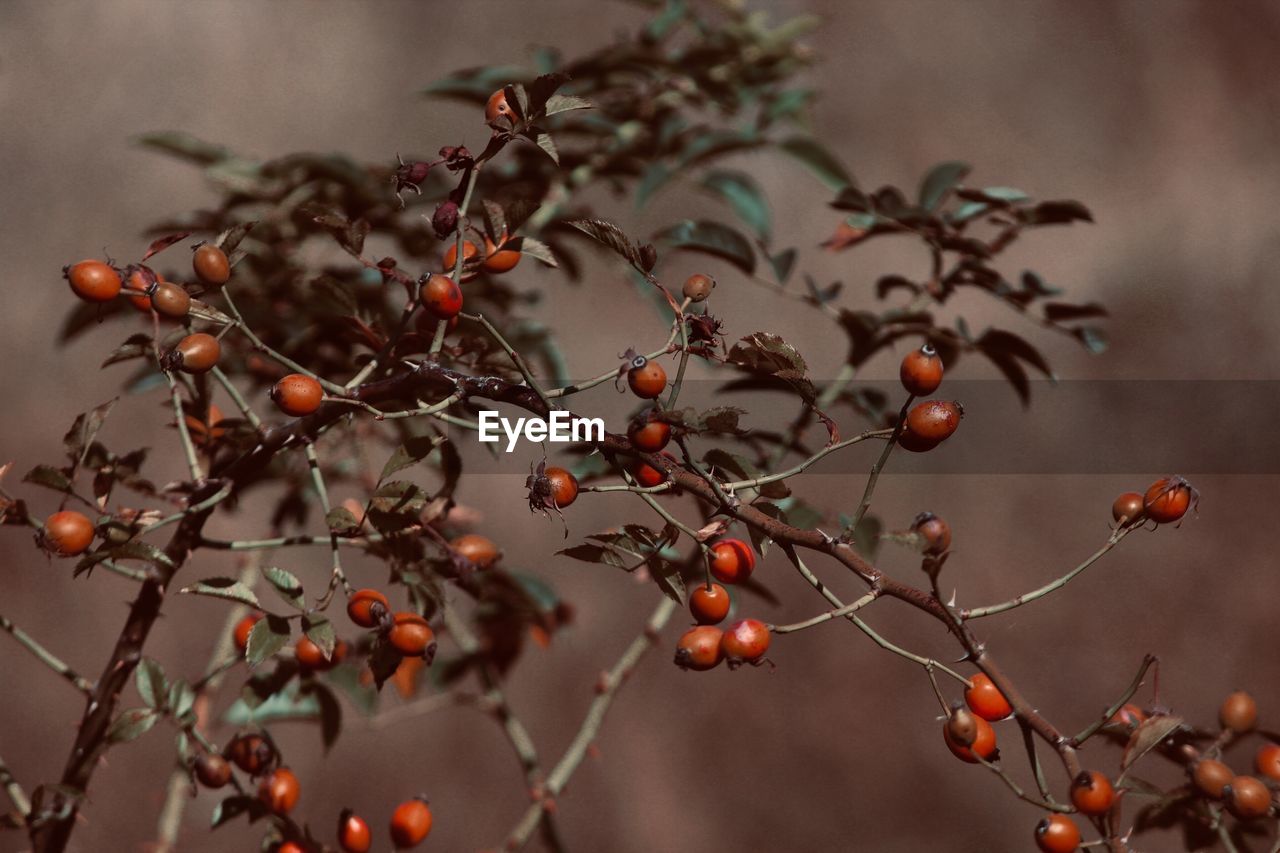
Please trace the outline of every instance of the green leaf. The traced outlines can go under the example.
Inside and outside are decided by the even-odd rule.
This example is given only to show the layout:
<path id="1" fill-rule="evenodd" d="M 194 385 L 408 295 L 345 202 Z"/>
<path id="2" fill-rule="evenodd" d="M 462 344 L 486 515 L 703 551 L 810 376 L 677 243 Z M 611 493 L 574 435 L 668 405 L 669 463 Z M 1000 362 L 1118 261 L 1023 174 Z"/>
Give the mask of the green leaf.
<path id="1" fill-rule="evenodd" d="M 327 659 L 331 657 L 336 643 L 336 635 L 333 625 L 327 617 L 315 614 L 308 614 L 303 617 L 302 624 L 305 635 L 319 647 Z"/>
<path id="2" fill-rule="evenodd" d="M 433 435 L 422 435 L 408 438 L 404 443 L 400 445 L 384 465 L 378 480 L 379 484 L 392 474 L 416 464 L 425 458 L 445 439 L 441 436 Z"/>
<path id="3" fill-rule="evenodd" d="M 584 219 L 582 220 L 571 220 L 566 223 L 611 249 L 634 265 L 638 265 L 640 261 L 639 250 L 622 229 L 610 222 L 598 219 Z"/>
<path id="4" fill-rule="evenodd" d="M 305 603 L 303 586 L 297 577 L 288 571 L 275 567 L 263 567 L 260 572 L 264 577 L 286 602 L 298 609 L 305 609 Z"/>
<path id="5" fill-rule="evenodd" d="M 560 161 L 557 146 L 549 133 L 539 130 L 535 130 L 524 135 L 529 138 L 558 165 Z"/>
<path id="6" fill-rule="evenodd" d="M 771 218 L 768 203 L 760 187 L 750 175 L 742 171 L 712 170 L 702 179 L 702 186 L 724 199 L 734 210 L 736 214 L 764 240 L 768 239 L 771 229 Z"/>
<path id="7" fill-rule="evenodd" d="M 175 718 L 184 725 L 195 720 L 194 705 L 196 697 L 196 693 L 193 687 L 185 681 L 177 680 L 169 686 L 168 707 Z"/>
<path id="8" fill-rule="evenodd" d="M 781 252 L 767 257 L 773 269 L 775 277 L 780 284 L 785 286 L 793 270 L 797 255 L 797 251 L 793 248 L 789 248 Z"/>
<path id="9" fill-rule="evenodd" d="M 39 485 L 69 495 L 73 490 L 72 482 L 62 470 L 48 465 L 38 465 L 23 476 L 23 482 Z"/>
<path id="10" fill-rule="evenodd" d="M 682 606 L 686 603 L 686 586 L 678 565 L 659 558 L 654 558 L 647 563 L 650 575 L 664 595 Z"/>
<path id="11" fill-rule="evenodd" d="M 928 210 L 936 210 L 947 196 L 972 170 L 969 164 L 957 161 L 948 161 L 934 166 L 923 179 L 919 193 L 919 205 Z"/>
<path id="12" fill-rule="evenodd" d="M 198 582 L 180 590 L 181 593 L 208 596 L 219 598 L 246 604 L 256 609 L 261 609 L 258 599 L 252 590 L 246 584 L 230 578 L 222 577 L 213 577 Z"/>
<path id="13" fill-rule="evenodd" d="M 125 743 L 134 740 L 149 731 L 156 723 L 159 717 L 156 711 L 150 708 L 139 708 L 127 710 L 121 713 L 112 724 L 107 734 L 107 741 L 111 744 Z"/>
<path id="14" fill-rule="evenodd" d="M 828 150 L 811 137 L 793 137 L 779 144 L 780 149 L 803 164 L 824 183 L 835 191 L 855 183 L 852 177 L 843 166 Z"/>
<path id="15" fill-rule="evenodd" d="M 748 274 L 754 273 L 756 263 L 754 250 L 750 241 L 735 229 L 717 222 L 684 220 L 655 235 L 655 240 L 664 240 L 674 248 L 704 253 L 724 259 Z"/>
<path id="16" fill-rule="evenodd" d="M 154 709 L 163 709 L 167 690 L 165 678 L 161 665 L 153 659 L 144 658 L 135 671 L 135 683 L 139 694 L 146 705 Z"/>
<path id="17" fill-rule="evenodd" d="M 79 415 L 63 438 L 64 445 L 74 466 L 82 459 L 87 449 L 103 426 L 110 412 L 120 398 L 116 397 L 107 402 Z"/>
<path id="18" fill-rule="evenodd" d="M 549 97 L 546 102 L 544 114 L 549 116 L 564 112 L 573 110 L 590 109 L 594 106 L 590 100 L 579 96 L 555 94 Z"/>
<path id="19" fill-rule="evenodd" d="M 215 829 L 244 814 L 248 814 L 251 822 L 267 815 L 267 806 L 256 797 L 240 794 L 236 794 L 228 797 L 219 802 L 213 809 L 211 819 L 211 828 Z"/>
<path id="20" fill-rule="evenodd" d="M 249 634 L 245 656 L 247 662 L 251 667 L 255 667 L 275 654 L 283 648 L 291 636 L 290 622 L 282 617 L 269 614 L 257 622 Z"/>
<path id="21" fill-rule="evenodd" d="M 282 721 L 314 721 L 320 718 L 320 705 L 313 693 L 302 694 L 295 689 L 277 692 L 269 696 L 259 704 L 252 707 L 242 698 L 229 706 L 223 716 L 224 723 L 234 726 L 242 726 L 251 724 L 264 725 Z"/>

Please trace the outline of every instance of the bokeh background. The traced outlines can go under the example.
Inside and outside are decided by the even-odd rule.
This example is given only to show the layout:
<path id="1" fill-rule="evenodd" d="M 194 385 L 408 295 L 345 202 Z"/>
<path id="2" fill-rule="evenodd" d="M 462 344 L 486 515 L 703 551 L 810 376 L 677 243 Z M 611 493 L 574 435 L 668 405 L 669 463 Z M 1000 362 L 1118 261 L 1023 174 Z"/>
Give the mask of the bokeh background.
<path id="1" fill-rule="evenodd" d="M 1088 201 L 1099 223 L 1029 238 L 1011 259 L 1110 307 L 1111 351 L 1093 358 L 1062 339 L 1038 339 L 1063 378 L 1121 380 L 1112 411 L 1052 406 L 1054 388 L 1036 387 L 1052 417 L 1017 409 L 972 429 L 1001 431 L 1020 447 L 1142 447 L 1150 470 L 885 475 L 875 509 L 894 527 L 927 507 L 950 519 L 957 541 L 945 578 L 968 604 L 1000 599 L 1056 576 L 1103 542 L 1112 497 L 1168 472 L 1188 473 L 1204 494 L 1198 519 L 1137 537 L 1055 597 L 978 626 L 1034 702 L 1067 730 L 1079 729 L 1127 683 L 1145 651 L 1161 655 L 1160 701 L 1206 726 L 1225 692 L 1244 686 L 1259 696 L 1264 724 L 1280 725 L 1275 628 L 1275 459 L 1183 471 L 1177 448 L 1273 447 L 1274 422 L 1255 415 L 1277 400 L 1280 238 L 1273 209 L 1280 184 L 1280 7 L 1267 2 L 1079 4 L 931 0 L 791 1 L 766 4 L 777 16 L 811 10 L 824 20 L 808 40 L 820 55 L 815 127 L 865 184 L 914 184 L 939 159 L 967 159 L 982 181 Z M 464 107 L 420 99 L 422 85 L 460 66 L 527 62 L 535 45 L 592 49 L 645 18 L 634 6 L 615 2 L 320 3 L 6 2 L 0 5 L 0 382 L 0 460 L 17 462 L 9 482 L 44 513 L 52 497 L 16 483 L 22 470 L 61 454 L 61 435 L 76 413 L 111 396 L 120 376 L 95 369 L 117 338 L 107 330 L 58 349 L 52 339 L 70 300 L 57 271 L 83 255 L 138 255 L 145 224 L 214 199 L 196 171 L 135 148 L 129 138 L 143 131 L 178 128 L 254 155 L 341 149 L 369 161 L 484 137 L 478 117 Z M 840 622 L 776 643 L 777 669 L 685 675 L 667 663 L 677 624 L 633 678 L 559 807 L 569 850 L 1025 850 L 1039 815 L 981 769 L 959 765 L 943 747 L 926 678 Z M 327 756 L 313 727 L 279 727 L 277 734 L 306 787 L 298 815 L 327 835 L 338 809 L 349 804 L 381 826 L 398 799 L 426 790 L 438 815 L 430 850 L 474 850 L 495 846 L 528 803 L 514 758 L 493 721 L 462 707 L 376 729 L 355 719 Z M 654 590 L 606 569 L 552 557 L 562 530 L 524 512 L 517 474 L 478 478 L 462 497 L 482 512 L 512 561 L 557 585 L 579 610 L 575 625 L 516 669 L 508 691 L 548 761 L 559 755 L 591 698 L 595 676 L 621 652 L 654 602 Z M 129 583 L 103 573 L 73 583 L 67 564 L 46 562 L 20 530 L 0 534 L 0 607 L 83 673 L 94 677 L 124 617 Z M 7 637 L 0 637 L 0 753 L 29 788 L 59 775 L 82 703 Z M 773 200 L 778 244 L 803 246 L 803 267 L 846 282 L 851 303 L 871 301 L 874 278 L 888 270 L 919 274 L 925 259 L 896 245 L 825 256 L 815 246 L 835 225 L 825 189 L 786 162 L 744 157 Z M 131 747 L 113 751 L 96 777 L 75 850 L 138 850 L 152 840 L 174 743 L 162 727 Z M 529 275 L 528 286 L 544 289 L 543 317 L 575 332 L 567 340 L 569 362 L 592 374 L 632 341 L 631 310 L 646 311 L 604 263 L 577 289 L 551 274 Z M 813 314 L 720 271 L 716 310 L 738 334 L 763 328 L 797 341 L 818 376 L 830 376 L 845 351 L 839 336 L 816 335 Z M 216 601 L 173 599 L 148 649 L 171 670 L 195 678 L 203 669 L 225 614 Z M 178 473 L 160 399 L 153 394 L 120 409 L 104 436 L 112 443 L 155 446 L 156 481 Z M 784 605 L 746 604 L 768 621 L 786 622 L 819 612 L 821 603 L 774 554 L 760 570 Z M 251 849 L 257 829 L 205 830 L 216 797 L 203 792 L 188 808 L 179 850 Z M 894 640 L 928 654 L 952 654 L 938 626 L 886 601 L 869 618 Z M 605 213 L 637 233 L 708 202 L 674 190 L 641 215 L 622 203 Z M 622 495 L 574 506 L 574 536 L 641 514 Z M 817 501 L 849 507 L 863 488 L 860 474 L 815 475 L 801 489 Z M 1178 384 L 1246 378 L 1226 419 Z M 1124 403 L 1162 379 L 1158 419 Z M 327 572 L 322 555 L 283 563 L 316 582 Z M 1115 770 L 1118 750 L 1091 743 L 1084 763 Z M 229 564 L 202 558 L 183 578 L 227 572 Z M 967 361 L 957 378 L 993 379 L 990 366 Z M 852 595 L 851 579 L 817 565 L 839 591 Z M 1176 838 L 1153 836 L 1142 850 L 1177 849 Z M 887 554 L 887 569 L 914 572 L 905 554 Z M 0 850 L 23 849 L 21 836 L 4 834 Z M 674 281 L 694 268 L 682 260 L 667 267 Z M 897 358 L 885 356 L 876 376 L 892 377 Z"/>

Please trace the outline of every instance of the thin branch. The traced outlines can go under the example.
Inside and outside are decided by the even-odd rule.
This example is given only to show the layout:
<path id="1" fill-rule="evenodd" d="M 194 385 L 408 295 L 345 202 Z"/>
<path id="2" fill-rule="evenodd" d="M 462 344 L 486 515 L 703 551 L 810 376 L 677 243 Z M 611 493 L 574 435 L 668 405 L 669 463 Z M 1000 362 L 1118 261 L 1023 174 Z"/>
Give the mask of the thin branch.
<path id="1" fill-rule="evenodd" d="M 31 807 L 30 799 L 1 757 L 0 758 L 0 783 L 17 812 L 24 818 L 30 813 Z"/>
<path id="2" fill-rule="evenodd" d="M 252 409 L 248 402 L 222 370 L 216 364 L 210 372 L 223 388 L 246 420 L 250 423 L 256 432 L 262 433 L 263 429 L 262 421 Z M 210 429 L 214 425 L 210 424 Z"/>
<path id="3" fill-rule="evenodd" d="M 1018 798 L 1032 805 L 1045 810 L 1063 813 L 1073 812 L 1074 808 L 1070 806 L 1043 801 L 1024 792 L 1018 784 L 997 764 L 987 761 L 975 752 L 973 756 L 977 761 L 989 770 L 997 775 Z"/>
<path id="4" fill-rule="evenodd" d="M 1093 723 L 1071 738 L 1071 742 L 1078 747 L 1099 731 L 1133 696 L 1141 686 L 1150 667 L 1158 662 L 1157 657 L 1147 654 L 1144 658 L 1138 670 L 1130 684 L 1117 700 L 1112 703 L 1104 712 L 1101 718 Z"/>
<path id="5" fill-rule="evenodd" d="M 1039 599 L 1063 587 L 1111 550 L 1126 536 L 1136 528 L 1132 526 L 1123 526 L 1116 529 L 1103 546 L 1066 574 L 1035 590 L 998 604 L 962 610 L 959 615 L 962 620 L 969 620 L 999 614 Z"/>
<path id="6" fill-rule="evenodd" d="M 193 481 L 201 481 L 204 476 L 195 447 L 188 429 L 178 385 L 169 371 L 161 369 L 162 374 L 165 378 L 170 390 L 171 401 L 175 418 L 175 422 L 180 438 L 190 475 Z"/>
<path id="7" fill-rule="evenodd" d="M 879 475 L 885 466 L 904 429 L 909 408 L 914 399 L 914 395 L 909 395 L 900 412 L 899 418 L 880 456 L 872 468 L 858 509 L 846 529 L 845 534 L 852 540 L 854 532 L 863 519 L 870 508 L 875 488 L 877 484 Z"/>
<path id="8" fill-rule="evenodd" d="M 730 493 L 746 488 L 755 488 L 761 485 L 786 479 L 799 474 L 830 454 L 849 446 L 874 438 L 884 438 L 892 435 L 893 430 L 884 429 L 880 430 L 870 430 L 828 446 L 796 465 L 784 471 L 750 479 L 720 484 L 721 488 Z"/>
<path id="9" fill-rule="evenodd" d="M 591 743 L 595 740 L 609 708 L 622 686 L 644 655 L 654 644 L 659 633 L 676 609 L 675 601 L 664 597 L 647 621 L 643 631 L 631 643 L 621 657 L 608 672 L 604 673 L 597 689 L 597 695 L 589 707 L 581 726 L 560 760 L 552 770 L 545 783 L 547 794 L 551 797 L 557 796 L 586 756 Z M 540 822 L 547 809 L 545 802 L 536 802 L 530 806 L 507 838 L 504 849 L 508 851 L 521 851 Z"/>
<path id="10" fill-rule="evenodd" d="M 879 593 L 874 589 L 852 603 L 820 614 L 804 621 L 787 625 L 777 626 L 770 626 L 770 631 L 775 634 L 783 634 L 790 633 L 818 625 L 838 617 L 844 617 L 856 612 L 874 601 L 879 597 Z"/>
<path id="11" fill-rule="evenodd" d="M 480 323 L 505 352 L 518 369 L 527 385 L 532 388 L 549 410 L 557 408 L 542 389 L 534 377 L 524 357 L 518 353 L 495 326 L 482 314 L 477 313 L 473 315 L 463 314 L 462 316 Z"/>
<path id="12" fill-rule="evenodd" d="M 94 689 L 93 683 L 79 674 L 6 617 L 0 614 L 0 628 L 6 631 L 39 660 L 85 695 L 90 696 Z"/>
<path id="13" fill-rule="evenodd" d="M 265 354 L 290 370 L 310 377 L 318 381 L 325 390 L 332 394 L 342 395 L 345 391 L 342 386 L 320 377 L 300 364 L 271 348 L 256 335 L 245 321 L 233 299 L 229 287 L 222 287 L 221 292 L 228 309 L 233 318 L 234 325 L 248 338 L 254 349 Z"/>
<path id="14" fill-rule="evenodd" d="M 331 578 L 325 593 L 317 603 L 317 607 L 322 610 L 327 607 L 340 584 L 348 596 L 352 590 L 342 567 L 337 533 L 331 530 L 329 536 L 332 564 Z M 313 484 L 327 521 L 331 506 L 323 475 L 313 442 L 307 442 L 304 448 Z"/>

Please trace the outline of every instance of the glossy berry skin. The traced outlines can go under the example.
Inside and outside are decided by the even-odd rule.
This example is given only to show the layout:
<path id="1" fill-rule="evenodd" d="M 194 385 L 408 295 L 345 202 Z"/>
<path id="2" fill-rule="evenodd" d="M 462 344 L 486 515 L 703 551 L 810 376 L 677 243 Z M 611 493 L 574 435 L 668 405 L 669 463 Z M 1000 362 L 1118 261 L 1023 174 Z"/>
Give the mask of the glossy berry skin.
<path id="1" fill-rule="evenodd" d="M 913 522 L 912 530 L 920 536 L 922 552 L 926 554 L 936 556 L 945 552 L 951 544 L 951 531 L 946 521 L 930 512 L 925 512 L 918 515 Z"/>
<path id="2" fill-rule="evenodd" d="M 515 121 L 515 114 L 508 102 L 504 89 L 499 89 L 492 93 L 487 101 L 485 109 L 485 120 L 488 125 L 497 129 L 510 129 L 510 121 Z"/>
<path id="3" fill-rule="evenodd" d="M 1242 734 L 1250 731 L 1256 726 L 1257 718 L 1257 706 L 1255 700 L 1247 693 L 1243 691 L 1236 691 L 1228 696 L 1223 702 L 1220 708 L 1219 717 L 1222 727 L 1238 734 Z"/>
<path id="4" fill-rule="evenodd" d="M 449 320 L 457 316 L 463 309 L 463 296 L 460 288 L 449 276 L 439 275 L 431 275 L 420 285 L 419 298 L 427 313 L 439 320 Z"/>
<path id="5" fill-rule="evenodd" d="M 137 267 L 128 269 L 124 287 L 124 291 L 129 302 L 140 312 L 147 313 L 151 312 L 151 303 L 150 294 L 158 280 L 157 276 L 148 269 Z"/>
<path id="6" fill-rule="evenodd" d="M 991 760 L 996 755 L 997 745 L 995 731 L 986 720 L 974 715 L 972 718 L 976 726 L 976 733 L 970 746 L 953 740 L 949 718 L 943 725 L 943 734 L 945 743 L 956 757 L 967 763 L 978 763 L 975 754 L 987 760 Z"/>
<path id="7" fill-rule="evenodd" d="M 715 668 L 724 659 L 721 642 L 724 633 L 718 628 L 704 625 L 692 628 L 685 632 L 678 641 L 674 659 L 675 664 L 685 670 L 704 671 Z"/>
<path id="8" fill-rule="evenodd" d="M 218 339 L 206 333 L 195 333 L 185 337 L 178 342 L 171 354 L 172 364 L 183 372 L 191 374 L 204 374 L 217 365 L 222 351 Z"/>
<path id="9" fill-rule="evenodd" d="M 515 249 L 498 248 L 508 242 L 508 235 L 502 234 L 496 244 L 486 235 L 485 240 L 485 248 L 482 268 L 487 272 L 493 274 L 500 274 L 508 272 L 516 267 L 521 259 L 522 253 Z"/>
<path id="10" fill-rule="evenodd" d="M 317 380 L 304 374 L 294 373 L 281 378 L 272 389 L 271 398 L 285 414 L 295 417 L 302 417 L 312 414 L 319 409 L 323 399 L 323 388 Z"/>
<path id="11" fill-rule="evenodd" d="M 256 734 L 246 734 L 237 737 L 226 747 L 225 756 L 243 771 L 255 776 L 267 769 L 275 761 L 275 752 L 271 745 L 261 736 Z"/>
<path id="12" fill-rule="evenodd" d="M 963 415 L 963 409 L 958 402 L 934 400 L 920 403 L 913 407 L 907 415 L 905 431 L 926 442 L 938 443 L 947 439 L 956 431 Z"/>
<path id="13" fill-rule="evenodd" d="M 971 710 L 986 721 L 996 721 L 1004 719 L 1011 715 L 1013 710 L 1011 705 L 989 677 L 982 672 L 970 677 L 971 686 L 965 692 L 965 700 Z"/>
<path id="14" fill-rule="evenodd" d="M 1235 776 L 1234 772 L 1223 762 L 1211 759 L 1202 759 L 1196 763 L 1192 769 L 1192 778 L 1196 787 L 1201 794 L 1212 799 L 1220 799 L 1223 795 L 1224 789 L 1232 780 Z"/>
<path id="15" fill-rule="evenodd" d="M 1143 497 L 1146 517 L 1160 525 L 1178 521 L 1183 517 L 1193 502 L 1193 489 L 1183 478 L 1175 476 L 1162 478 L 1151 485 Z"/>
<path id="16" fill-rule="evenodd" d="M 1122 525 L 1127 524 L 1139 517 L 1144 512 L 1144 496 L 1136 492 L 1126 492 L 1119 495 L 1113 503 L 1112 510 L 1113 520 Z"/>
<path id="17" fill-rule="evenodd" d="M 308 638 L 304 636 L 298 642 L 295 648 L 295 656 L 299 665 L 304 672 L 322 672 L 332 669 L 344 659 L 346 654 L 346 644 L 341 641 L 336 642 L 331 657 L 326 658 L 320 646 Z"/>
<path id="18" fill-rule="evenodd" d="M 728 614 L 731 604 L 731 599 L 726 589 L 718 584 L 699 584 L 690 595 L 689 603 L 691 614 L 699 625 L 712 625 L 720 623 Z"/>
<path id="19" fill-rule="evenodd" d="M 636 450 L 648 453 L 655 453 L 663 450 L 670 441 L 671 429 L 668 424 L 657 421 L 650 421 L 639 426 L 633 425 L 628 431 L 628 439 Z"/>
<path id="20" fill-rule="evenodd" d="M 232 775 L 230 764 L 222 756 L 215 754 L 201 753 L 196 759 L 193 767 L 195 775 L 200 784 L 207 788 L 216 789 L 223 787 L 231 781 Z"/>
<path id="21" fill-rule="evenodd" d="M 234 644 L 241 654 L 246 653 L 249 637 L 257 623 L 263 618 L 261 614 L 255 613 L 244 616 L 235 626 L 233 633 Z"/>
<path id="22" fill-rule="evenodd" d="M 224 251 L 219 247 L 209 243 L 198 246 L 193 254 L 193 270 L 200 281 L 207 285 L 214 286 L 221 286 L 229 280 L 231 272 L 229 260 Z"/>
<path id="23" fill-rule="evenodd" d="M 721 648 L 726 659 L 733 665 L 739 663 L 754 663 L 760 661 L 768 650 L 771 640 L 771 633 L 764 623 L 755 619 L 743 619 L 735 622 L 725 629 L 721 641 Z"/>
<path id="24" fill-rule="evenodd" d="M 155 311 L 163 316 L 173 319 L 182 319 L 188 315 L 191 304 L 191 298 L 187 291 L 179 285 L 165 281 L 158 281 L 150 296 L 151 306 Z"/>
<path id="25" fill-rule="evenodd" d="M 432 828 L 433 818 L 428 804 L 422 799 L 413 799 L 401 803 L 395 810 L 391 819 L 390 832 L 393 843 L 397 849 L 408 849 L 416 846 L 426 839 Z"/>
<path id="26" fill-rule="evenodd" d="M 292 841 L 288 841 L 281 844 L 275 849 L 275 853 L 307 853 L 307 851 L 300 845 L 296 842 Z"/>
<path id="27" fill-rule="evenodd" d="M 682 290 L 684 296 L 695 303 L 705 301 L 710 295 L 716 284 L 712 277 L 700 273 L 689 276 L 684 283 Z"/>
<path id="28" fill-rule="evenodd" d="M 410 612 L 395 613 L 393 620 L 393 625 L 388 634 L 388 639 L 392 646 L 403 655 L 414 657 L 425 656 L 435 640 L 434 633 L 424 618 L 418 614 Z"/>
<path id="29" fill-rule="evenodd" d="M 341 849 L 346 853 L 368 853 L 372 845 L 371 831 L 367 822 L 349 810 L 344 810 L 340 816 L 337 835 Z"/>
<path id="30" fill-rule="evenodd" d="M 64 274 L 74 293 L 83 300 L 98 303 L 107 302 L 113 299 L 119 294 L 122 287 L 122 281 L 119 273 L 109 265 L 101 261 L 93 260 L 84 260 L 65 269 Z"/>
<path id="31" fill-rule="evenodd" d="M 907 392 L 914 396 L 926 396 L 932 393 L 940 386 L 943 376 L 943 363 L 933 346 L 927 343 L 919 349 L 906 354 L 900 366 L 900 379 Z"/>
<path id="32" fill-rule="evenodd" d="M 487 568 L 495 563 L 500 555 L 500 551 L 494 542 L 486 537 L 478 534 L 468 533 L 457 537 L 450 542 L 450 547 L 455 551 L 480 568 Z"/>
<path id="33" fill-rule="evenodd" d="M 1114 789 L 1108 778 L 1102 773 L 1095 771 L 1083 771 L 1073 780 L 1070 790 L 1071 801 L 1078 810 L 1086 815 L 1095 816 L 1106 814 L 1110 809 L 1115 799 Z"/>
<path id="34" fill-rule="evenodd" d="M 954 744 L 963 747 L 971 747 L 979 735 L 979 725 L 978 720 L 962 703 L 956 702 L 953 706 L 946 725 L 946 733 L 943 738 L 950 744 Z"/>
<path id="35" fill-rule="evenodd" d="M 630 473 L 638 485 L 647 488 L 651 488 L 662 484 L 666 479 L 664 472 L 644 462 L 636 461 L 630 469 Z"/>
<path id="36" fill-rule="evenodd" d="M 442 258 L 442 268 L 447 272 L 451 272 L 455 269 L 457 260 L 457 241 L 452 239 Z M 479 255 L 479 249 L 475 243 L 464 239 L 462 252 L 464 265 Z"/>
<path id="37" fill-rule="evenodd" d="M 1280 745 L 1273 743 L 1268 743 L 1260 747 L 1255 756 L 1255 768 L 1258 773 L 1274 781 L 1280 781 Z"/>
<path id="38" fill-rule="evenodd" d="M 740 539 L 723 539 L 710 546 L 709 566 L 712 576 L 723 583 L 734 584 L 745 582 L 753 572 L 755 565 L 755 556 L 749 546 Z"/>
<path id="39" fill-rule="evenodd" d="M 643 399 L 654 399 L 660 396 L 666 389 L 667 377 L 665 369 L 656 362 L 638 357 L 636 361 L 643 362 L 632 367 L 627 374 L 628 385 L 634 394 Z"/>
<path id="40" fill-rule="evenodd" d="M 572 504 L 577 498 L 579 491 L 579 485 L 573 474 L 565 469 L 557 467 L 547 467 L 544 471 L 543 476 L 548 481 L 550 489 L 549 494 L 557 507 L 564 508 Z"/>
<path id="41" fill-rule="evenodd" d="M 295 774 L 287 768 L 281 767 L 271 772 L 259 785 L 258 794 L 260 800 L 274 813 L 281 816 L 289 814 L 295 807 L 300 795 L 300 784 Z"/>
<path id="42" fill-rule="evenodd" d="M 59 557 L 77 556 L 88 550 L 95 536 L 95 527 L 88 517 L 78 511 L 64 510 L 51 515 L 46 519 L 41 536 L 44 546 Z"/>
<path id="43" fill-rule="evenodd" d="M 1236 817 L 1243 820 L 1253 820 L 1266 816 L 1271 809 L 1272 799 L 1270 790 L 1259 780 L 1250 776 L 1235 776 L 1224 791 L 1224 795 L 1228 810 Z"/>
<path id="44" fill-rule="evenodd" d="M 940 442 L 923 439 L 916 435 L 908 429 L 904 428 L 900 433 L 897 441 L 897 445 L 907 451 L 917 453 L 922 453 L 927 452 L 935 448 Z"/>
<path id="45" fill-rule="evenodd" d="M 350 596 L 347 606 L 347 613 L 352 622 L 363 628 L 374 628 L 379 624 L 382 616 L 390 613 L 389 601 L 385 595 L 375 589 L 360 589 Z"/>
<path id="46" fill-rule="evenodd" d="M 1081 840 L 1079 829 L 1071 819 L 1061 814 L 1053 814 L 1042 819 L 1035 828 L 1035 840 L 1038 847 L 1044 853 L 1070 853 L 1078 848 Z"/>

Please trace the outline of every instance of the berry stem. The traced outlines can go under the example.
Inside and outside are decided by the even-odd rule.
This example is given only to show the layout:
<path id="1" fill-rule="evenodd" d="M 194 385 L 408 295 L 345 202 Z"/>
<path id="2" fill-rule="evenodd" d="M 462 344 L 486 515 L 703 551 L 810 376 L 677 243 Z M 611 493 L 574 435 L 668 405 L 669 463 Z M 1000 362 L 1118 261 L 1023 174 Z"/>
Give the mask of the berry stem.
<path id="1" fill-rule="evenodd" d="M 880 456 L 872 468 L 858 509 L 841 536 L 842 541 L 853 542 L 856 529 L 862 521 L 870 507 L 879 476 L 886 464 L 905 426 L 908 411 L 915 397 L 909 394 L 900 412 L 898 420 Z"/>
<path id="2" fill-rule="evenodd" d="M 1129 701 L 1141 686 L 1150 667 L 1158 663 L 1158 659 L 1154 655 L 1147 654 L 1144 658 L 1138 670 L 1130 684 L 1117 700 L 1112 703 L 1104 712 L 1100 719 L 1090 725 L 1070 739 L 1073 745 L 1080 746 L 1095 734 Z"/>
<path id="3" fill-rule="evenodd" d="M 5 616 L 0 615 L 0 628 L 8 632 L 16 641 L 30 652 L 40 661 L 87 696 L 92 694 L 94 687 L 93 683 L 78 674 L 65 663 Z"/>
<path id="4" fill-rule="evenodd" d="M 844 617 L 856 612 L 876 600 L 879 596 L 879 592 L 873 589 L 852 603 L 822 613 L 801 622 L 785 625 L 769 627 L 773 634 L 786 634 L 806 629 L 826 622 L 838 617 Z"/>

